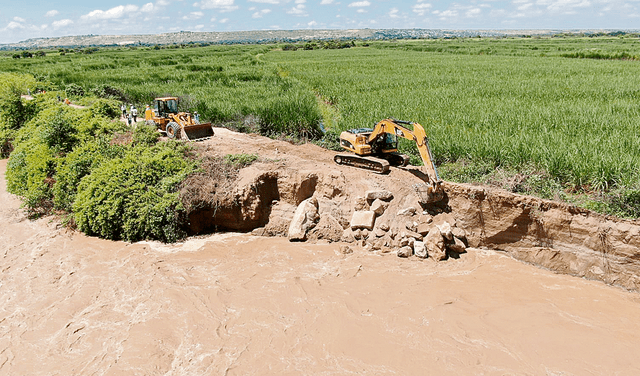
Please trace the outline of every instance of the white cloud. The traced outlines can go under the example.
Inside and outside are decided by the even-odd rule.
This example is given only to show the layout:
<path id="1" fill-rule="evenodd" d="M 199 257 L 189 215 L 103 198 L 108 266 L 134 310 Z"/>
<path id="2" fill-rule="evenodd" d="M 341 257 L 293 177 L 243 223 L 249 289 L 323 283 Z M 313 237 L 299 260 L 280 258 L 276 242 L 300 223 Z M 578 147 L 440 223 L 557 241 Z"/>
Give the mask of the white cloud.
<path id="1" fill-rule="evenodd" d="M 223 12 L 227 12 L 236 10 L 240 7 L 234 4 L 234 0 L 202 0 L 204 1 L 194 3 L 193 6 L 198 7 L 202 9 L 218 9 Z"/>
<path id="2" fill-rule="evenodd" d="M 149 2 L 149 3 L 144 4 L 140 9 L 141 12 L 146 12 L 144 13 L 152 12 L 155 8 L 153 3 Z"/>
<path id="3" fill-rule="evenodd" d="M 271 4 L 275 5 L 280 4 L 281 1 L 279 0 L 248 0 L 251 2 L 258 3 Z"/>
<path id="4" fill-rule="evenodd" d="M 196 25 L 194 28 L 194 29 L 199 30 L 203 29 L 204 27 L 204 25 L 200 24 L 201 25 Z"/>
<path id="5" fill-rule="evenodd" d="M 481 12 L 481 9 L 479 8 L 474 8 L 470 9 L 465 12 L 465 16 L 469 18 L 473 18 L 479 16 Z"/>
<path id="6" fill-rule="evenodd" d="M 297 6 L 292 8 L 286 12 L 286 13 L 297 16 L 307 16 L 307 14 L 305 10 L 305 5 L 303 4 L 298 4 Z"/>
<path id="7" fill-rule="evenodd" d="M 65 19 L 61 20 L 52 22 L 52 27 L 57 30 L 58 29 L 73 24 L 73 21 L 69 19 Z"/>
<path id="8" fill-rule="evenodd" d="M 388 17 L 393 18 L 399 18 L 399 14 L 398 16 L 399 10 L 396 8 L 391 8 L 388 14 Z"/>
<path id="9" fill-rule="evenodd" d="M 100 10 L 96 10 L 92 11 L 87 14 L 80 17 L 80 20 L 88 22 L 100 20 L 113 19 L 121 18 L 127 15 L 132 15 L 140 9 L 135 5 L 127 5 L 125 6 L 121 5 L 110 9 L 106 11 Z"/>
<path id="10" fill-rule="evenodd" d="M 550 11 L 565 14 L 572 14 L 576 13 L 576 8 L 583 8 L 591 6 L 591 2 L 587 0 L 539 0 L 535 3 L 538 5 L 545 6 Z"/>
<path id="11" fill-rule="evenodd" d="M 229 18 L 226 18 L 222 19 L 218 22 L 223 24 L 226 23 L 229 21 Z"/>
<path id="12" fill-rule="evenodd" d="M 431 5 L 433 4 L 420 2 L 412 6 L 412 8 L 413 12 L 420 16 L 422 16 L 433 6 Z"/>
<path id="13" fill-rule="evenodd" d="M 13 21 L 12 21 L 7 25 L 6 29 L 10 30 L 17 29 L 24 29 L 24 26 L 20 23 Z"/>
<path id="14" fill-rule="evenodd" d="M 315 27 L 318 23 L 315 21 L 309 21 L 311 22 L 307 23 L 307 26 L 313 28 L 311 27 Z"/>
<path id="15" fill-rule="evenodd" d="M 13 21 L 23 23 L 27 21 L 24 18 L 18 17 L 17 16 L 13 18 Z"/>
<path id="16" fill-rule="evenodd" d="M 265 15 L 271 12 L 271 10 L 269 9 L 263 9 L 259 11 L 254 13 L 252 16 L 252 18 L 261 18 Z"/>
<path id="17" fill-rule="evenodd" d="M 182 20 L 196 20 L 204 16 L 204 13 L 200 11 L 195 11 L 197 12 L 191 12 L 190 14 L 183 16 Z"/>
<path id="18" fill-rule="evenodd" d="M 365 9 L 361 8 L 360 7 L 357 11 L 357 13 L 366 13 L 367 11 Z"/>
<path id="19" fill-rule="evenodd" d="M 321 5 L 328 5 L 333 3 L 333 0 L 322 0 L 320 4 Z"/>
<path id="20" fill-rule="evenodd" d="M 302 4 L 306 3 L 306 0 L 295 0 L 295 4 Z"/>
<path id="21" fill-rule="evenodd" d="M 371 3 L 370 2 L 365 0 L 366 1 L 361 1 L 353 2 L 348 5 L 348 7 L 367 7 L 371 5 Z"/>
<path id="22" fill-rule="evenodd" d="M 50 11 L 46 12 L 45 16 L 48 17 L 53 17 L 59 14 L 59 11 L 55 10 L 48 10 Z"/>

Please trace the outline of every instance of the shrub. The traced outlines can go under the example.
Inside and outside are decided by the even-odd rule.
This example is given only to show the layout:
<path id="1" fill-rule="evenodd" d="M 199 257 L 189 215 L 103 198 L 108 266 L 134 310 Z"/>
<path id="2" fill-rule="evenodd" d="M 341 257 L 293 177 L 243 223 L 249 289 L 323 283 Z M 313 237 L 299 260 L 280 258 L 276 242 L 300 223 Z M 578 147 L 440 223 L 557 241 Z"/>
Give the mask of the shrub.
<path id="1" fill-rule="evenodd" d="M 105 161 L 120 157 L 124 154 L 125 150 L 123 146 L 111 144 L 105 137 L 101 137 L 77 148 L 70 153 L 58 164 L 53 187 L 53 202 L 56 209 L 71 211 L 81 179 Z"/>
<path id="2" fill-rule="evenodd" d="M 180 226 L 179 213 L 182 209 L 177 190 L 179 183 L 195 169 L 194 162 L 185 158 L 185 146 L 171 142 L 159 144 L 150 148 L 143 146 L 131 148 L 123 157 L 104 162 L 81 181 L 73 208 L 75 219 L 79 229 L 90 235 L 95 235 L 110 239 L 123 239 L 129 241 L 136 241 L 142 239 L 153 239 L 172 242 L 186 235 Z"/>
<path id="3" fill-rule="evenodd" d="M 52 177 L 54 173 L 56 163 L 54 153 L 43 143 L 34 140 L 31 142 L 26 142 L 17 146 L 15 151 L 11 155 L 7 164 L 7 170 L 6 174 L 7 184 L 7 190 L 11 193 L 21 196 L 24 200 L 23 205 L 27 207 L 31 215 L 38 214 L 47 213 L 52 206 L 52 192 L 51 188 L 53 183 Z"/>
<path id="4" fill-rule="evenodd" d="M 110 119 L 118 117 L 120 113 L 119 106 L 117 101 L 112 99 L 113 100 L 105 99 L 101 98 L 93 102 L 93 104 L 89 107 L 93 114 L 103 116 Z"/>
<path id="5" fill-rule="evenodd" d="M 84 96 L 85 92 L 83 88 L 79 85 L 74 83 L 70 83 L 65 86 L 65 91 L 67 96 Z"/>

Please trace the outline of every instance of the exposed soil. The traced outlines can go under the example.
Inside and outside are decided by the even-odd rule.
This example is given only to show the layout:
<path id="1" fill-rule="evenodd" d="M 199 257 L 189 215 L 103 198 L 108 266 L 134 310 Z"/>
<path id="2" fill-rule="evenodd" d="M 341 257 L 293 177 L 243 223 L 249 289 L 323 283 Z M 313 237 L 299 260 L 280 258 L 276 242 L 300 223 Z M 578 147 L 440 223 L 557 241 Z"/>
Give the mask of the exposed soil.
<path id="1" fill-rule="evenodd" d="M 516 260 L 510 256 L 563 273 L 580 275 L 637 290 L 638 225 L 634 222 L 608 218 L 565 205 L 481 187 L 446 184 L 447 200 L 441 207 L 419 207 L 412 185 L 421 182 L 418 169 L 394 169 L 386 176 L 333 164 L 333 153 L 310 144 L 300 146 L 217 128 L 215 138 L 198 144 L 204 154 L 257 153 L 261 161 L 241 170 L 230 186 L 192 214 L 192 232 L 229 229 L 284 236 L 270 237 L 231 233 L 195 236 L 180 244 L 112 242 L 61 229 L 55 219 L 26 220 L 18 199 L 7 193 L 4 179 L 0 179 L 0 244 L 0 375 L 30 374 L 153 375 L 244 375 L 355 374 L 376 375 L 453 374 L 638 375 L 640 296 L 596 281 L 551 272 Z M 398 258 L 394 252 L 372 251 L 373 237 L 350 243 L 353 253 L 343 254 L 328 232 L 337 226 L 326 218 L 334 218 L 340 226 L 347 228 L 356 207 L 370 205 L 357 198 L 374 189 L 384 189 L 394 193 L 384 213 L 376 218 L 376 231 L 385 223 L 389 233 L 400 230 L 410 222 L 435 224 L 446 222 L 466 232 L 467 252 L 438 262 L 431 258 Z M 317 201 L 320 220 L 305 242 L 290 242 L 285 236 L 296 206 L 311 196 Z M 414 206 L 417 214 L 397 215 L 398 211 Z M 3 176 L 7 161 L 0 161 Z"/>

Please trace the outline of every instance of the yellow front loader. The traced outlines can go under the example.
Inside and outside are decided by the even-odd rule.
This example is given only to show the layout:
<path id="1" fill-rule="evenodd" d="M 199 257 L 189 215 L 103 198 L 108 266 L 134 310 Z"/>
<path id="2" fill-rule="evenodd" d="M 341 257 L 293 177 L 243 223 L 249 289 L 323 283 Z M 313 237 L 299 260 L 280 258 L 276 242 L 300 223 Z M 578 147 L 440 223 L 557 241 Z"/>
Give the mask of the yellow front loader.
<path id="1" fill-rule="evenodd" d="M 196 116 L 186 112 L 178 112 L 177 105 L 178 98 L 174 97 L 163 97 L 154 99 L 154 109 L 148 108 L 145 112 L 145 121 L 149 124 L 157 126 L 159 130 L 166 133 L 169 138 L 174 138 L 192 141 L 198 141 L 205 140 L 212 137 L 214 133 L 211 123 L 200 123 Z"/>

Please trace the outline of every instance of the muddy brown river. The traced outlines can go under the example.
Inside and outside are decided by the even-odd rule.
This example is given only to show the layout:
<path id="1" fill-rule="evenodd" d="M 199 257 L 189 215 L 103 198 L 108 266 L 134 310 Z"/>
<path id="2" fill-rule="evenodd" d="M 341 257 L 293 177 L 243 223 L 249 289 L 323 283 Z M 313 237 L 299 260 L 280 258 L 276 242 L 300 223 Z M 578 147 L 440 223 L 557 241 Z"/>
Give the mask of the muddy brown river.
<path id="1" fill-rule="evenodd" d="M 6 192 L 4 178 L 0 180 L 0 362 L 0 375 L 523 375 L 640 375 L 640 296 L 603 283 L 558 274 L 523 263 L 497 251 L 472 249 L 458 258 L 439 263 L 355 249 L 350 255 L 341 254 L 336 244 L 291 243 L 285 238 L 270 238 L 232 233 L 207 235 L 172 245 L 145 242 L 132 244 L 102 240 L 67 231 L 50 218 L 31 221 L 23 217 L 18 199 Z M 0 173 L 4 176 L 6 161 L 0 161 Z"/>

